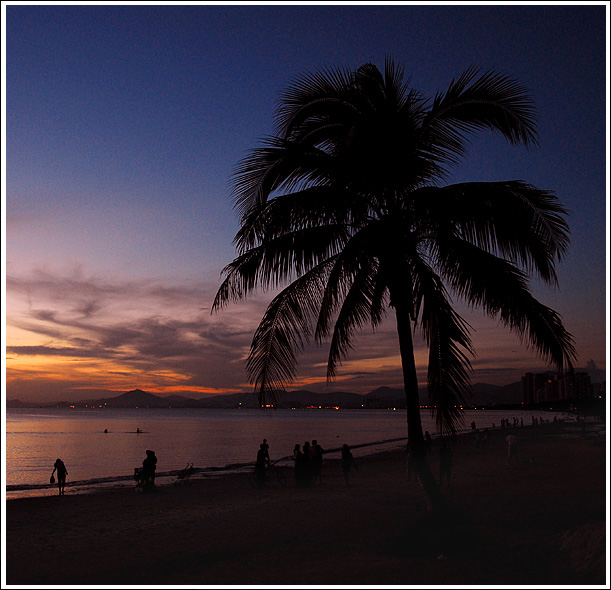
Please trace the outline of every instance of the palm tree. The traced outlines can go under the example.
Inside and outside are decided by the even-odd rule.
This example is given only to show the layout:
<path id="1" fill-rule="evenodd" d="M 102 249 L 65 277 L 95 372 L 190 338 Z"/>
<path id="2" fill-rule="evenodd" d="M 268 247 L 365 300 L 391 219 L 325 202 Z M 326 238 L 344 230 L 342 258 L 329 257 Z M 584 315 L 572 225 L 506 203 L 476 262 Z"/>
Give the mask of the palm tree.
<path id="1" fill-rule="evenodd" d="M 470 69 L 429 101 L 403 81 L 403 70 L 387 58 L 383 75 L 372 63 L 351 72 L 338 69 L 299 76 L 282 95 L 276 115 L 277 131 L 239 163 L 233 179 L 235 205 L 242 219 L 235 240 L 238 256 L 223 271 L 224 279 L 215 298 L 213 310 L 242 299 L 257 289 L 284 287 L 268 307 L 254 335 L 246 368 L 261 402 L 285 388 L 296 375 L 297 353 L 313 338 L 319 345 L 330 337 L 327 376 L 331 380 L 350 349 L 356 332 L 367 323 L 377 328 L 391 307 L 396 317 L 406 399 L 408 439 L 429 508 L 443 507 L 443 500 L 427 462 L 422 431 L 413 332 L 420 331 L 429 349 L 428 394 L 441 435 L 454 435 L 463 415 L 460 406 L 470 389 L 470 327 L 453 308 L 449 293 L 499 319 L 539 354 L 562 370 L 570 368 L 575 355 L 571 335 L 566 331 L 558 314 L 532 297 L 527 280 L 532 273 L 551 285 L 557 284 L 555 262 L 562 259 L 569 242 L 565 210 L 553 194 L 520 181 L 478 182 L 442 185 L 450 170 L 465 155 L 470 134 L 481 129 L 499 132 L 513 144 L 536 145 L 534 107 L 523 87 L 506 75 Z"/>

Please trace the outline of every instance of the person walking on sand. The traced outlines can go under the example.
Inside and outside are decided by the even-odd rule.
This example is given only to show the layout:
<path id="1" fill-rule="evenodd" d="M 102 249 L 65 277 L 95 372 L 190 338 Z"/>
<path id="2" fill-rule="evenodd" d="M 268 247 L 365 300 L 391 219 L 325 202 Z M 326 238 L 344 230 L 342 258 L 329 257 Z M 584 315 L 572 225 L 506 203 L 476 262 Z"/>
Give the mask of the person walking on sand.
<path id="1" fill-rule="evenodd" d="M 54 468 L 52 474 L 52 478 L 56 471 L 57 473 L 57 479 L 59 495 L 65 495 L 65 488 L 66 476 L 68 473 L 64 463 L 59 457 L 54 464 Z"/>
<path id="2" fill-rule="evenodd" d="M 507 463 L 508 465 L 513 461 L 517 462 L 517 446 L 518 440 L 516 436 L 511 434 L 506 437 L 507 447 Z"/>
<path id="3" fill-rule="evenodd" d="M 349 475 L 350 471 L 353 466 L 357 469 L 356 463 L 350 449 L 349 445 L 343 443 L 341 459 L 342 469 L 346 483 L 349 485 Z"/>

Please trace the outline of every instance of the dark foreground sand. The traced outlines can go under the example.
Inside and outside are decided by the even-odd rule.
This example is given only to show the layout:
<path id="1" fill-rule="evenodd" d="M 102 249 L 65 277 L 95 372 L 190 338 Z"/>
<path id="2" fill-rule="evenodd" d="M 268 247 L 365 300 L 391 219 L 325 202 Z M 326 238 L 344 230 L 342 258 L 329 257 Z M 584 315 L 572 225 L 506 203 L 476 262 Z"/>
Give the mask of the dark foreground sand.
<path id="1" fill-rule="evenodd" d="M 422 518 L 426 506 L 417 481 L 407 481 L 404 453 L 396 451 L 360 459 L 349 486 L 345 484 L 338 461 L 325 458 L 322 484 L 309 489 L 295 488 L 289 467 L 289 485 L 283 489 L 252 490 L 243 475 L 195 481 L 190 485 L 161 487 L 156 493 L 144 494 L 131 489 L 76 495 L 68 489 L 66 496 L 11 500 L 6 502 L 6 582 L 10 585 L 283 585 L 404 585 L 444 584 L 455 585 L 608 585 L 606 553 L 606 442 L 588 437 L 560 438 L 576 425 L 548 425 L 518 429 L 521 464 L 507 466 L 505 448 L 507 430 L 492 432 L 486 449 L 476 449 L 470 436 L 461 438 L 455 446 L 452 488 L 443 492 L 460 519 L 445 532 Z M 430 454 L 432 468 L 437 475 L 438 453 L 435 445 Z"/>

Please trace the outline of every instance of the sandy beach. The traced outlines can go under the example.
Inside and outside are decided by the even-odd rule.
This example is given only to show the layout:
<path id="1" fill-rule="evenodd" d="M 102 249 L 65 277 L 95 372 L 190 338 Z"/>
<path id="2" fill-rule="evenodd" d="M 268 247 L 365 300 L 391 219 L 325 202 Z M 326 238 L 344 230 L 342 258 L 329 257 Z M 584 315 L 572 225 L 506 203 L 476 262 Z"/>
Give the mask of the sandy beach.
<path id="1" fill-rule="evenodd" d="M 6 501 L 6 583 L 10 585 L 311 585 L 600 585 L 609 584 L 606 554 L 606 440 L 587 434 L 583 438 L 575 424 L 548 424 L 538 427 L 510 429 L 519 437 L 519 464 L 506 465 L 506 437 L 509 429 L 491 431 L 485 448 L 477 448 L 469 434 L 459 438 L 453 448 L 453 474 L 451 486 L 442 490 L 457 517 L 453 525 L 443 530 L 426 518 L 424 497 L 416 480 L 407 480 L 405 452 L 391 451 L 361 458 L 347 486 L 337 458 L 324 458 L 322 483 L 306 489 L 295 487 L 291 467 L 287 466 L 288 487 L 257 490 L 248 485 L 246 473 L 192 481 L 190 485 L 168 485 L 148 494 L 132 489 L 107 490 L 92 494 L 75 494 L 68 489 L 65 496 L 18 499 Z M 434 475 L 438 473 L 438 441 L 429 452 Z"/>

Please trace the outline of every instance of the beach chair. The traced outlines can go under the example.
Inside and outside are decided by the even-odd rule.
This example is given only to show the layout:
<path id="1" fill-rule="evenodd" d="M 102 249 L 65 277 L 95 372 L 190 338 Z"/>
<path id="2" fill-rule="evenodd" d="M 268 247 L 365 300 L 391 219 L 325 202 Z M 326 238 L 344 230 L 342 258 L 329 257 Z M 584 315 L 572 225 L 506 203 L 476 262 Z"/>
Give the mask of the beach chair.
<path id="1" fill-rule="evenodd" d="M 194 472 L 194 468 L 193 463 L 187 463 L 186 467 L 178 472 L 176 482 L 175 480 L 175 485 L 184 484 L 188 483 L 193 472 Z"/>

